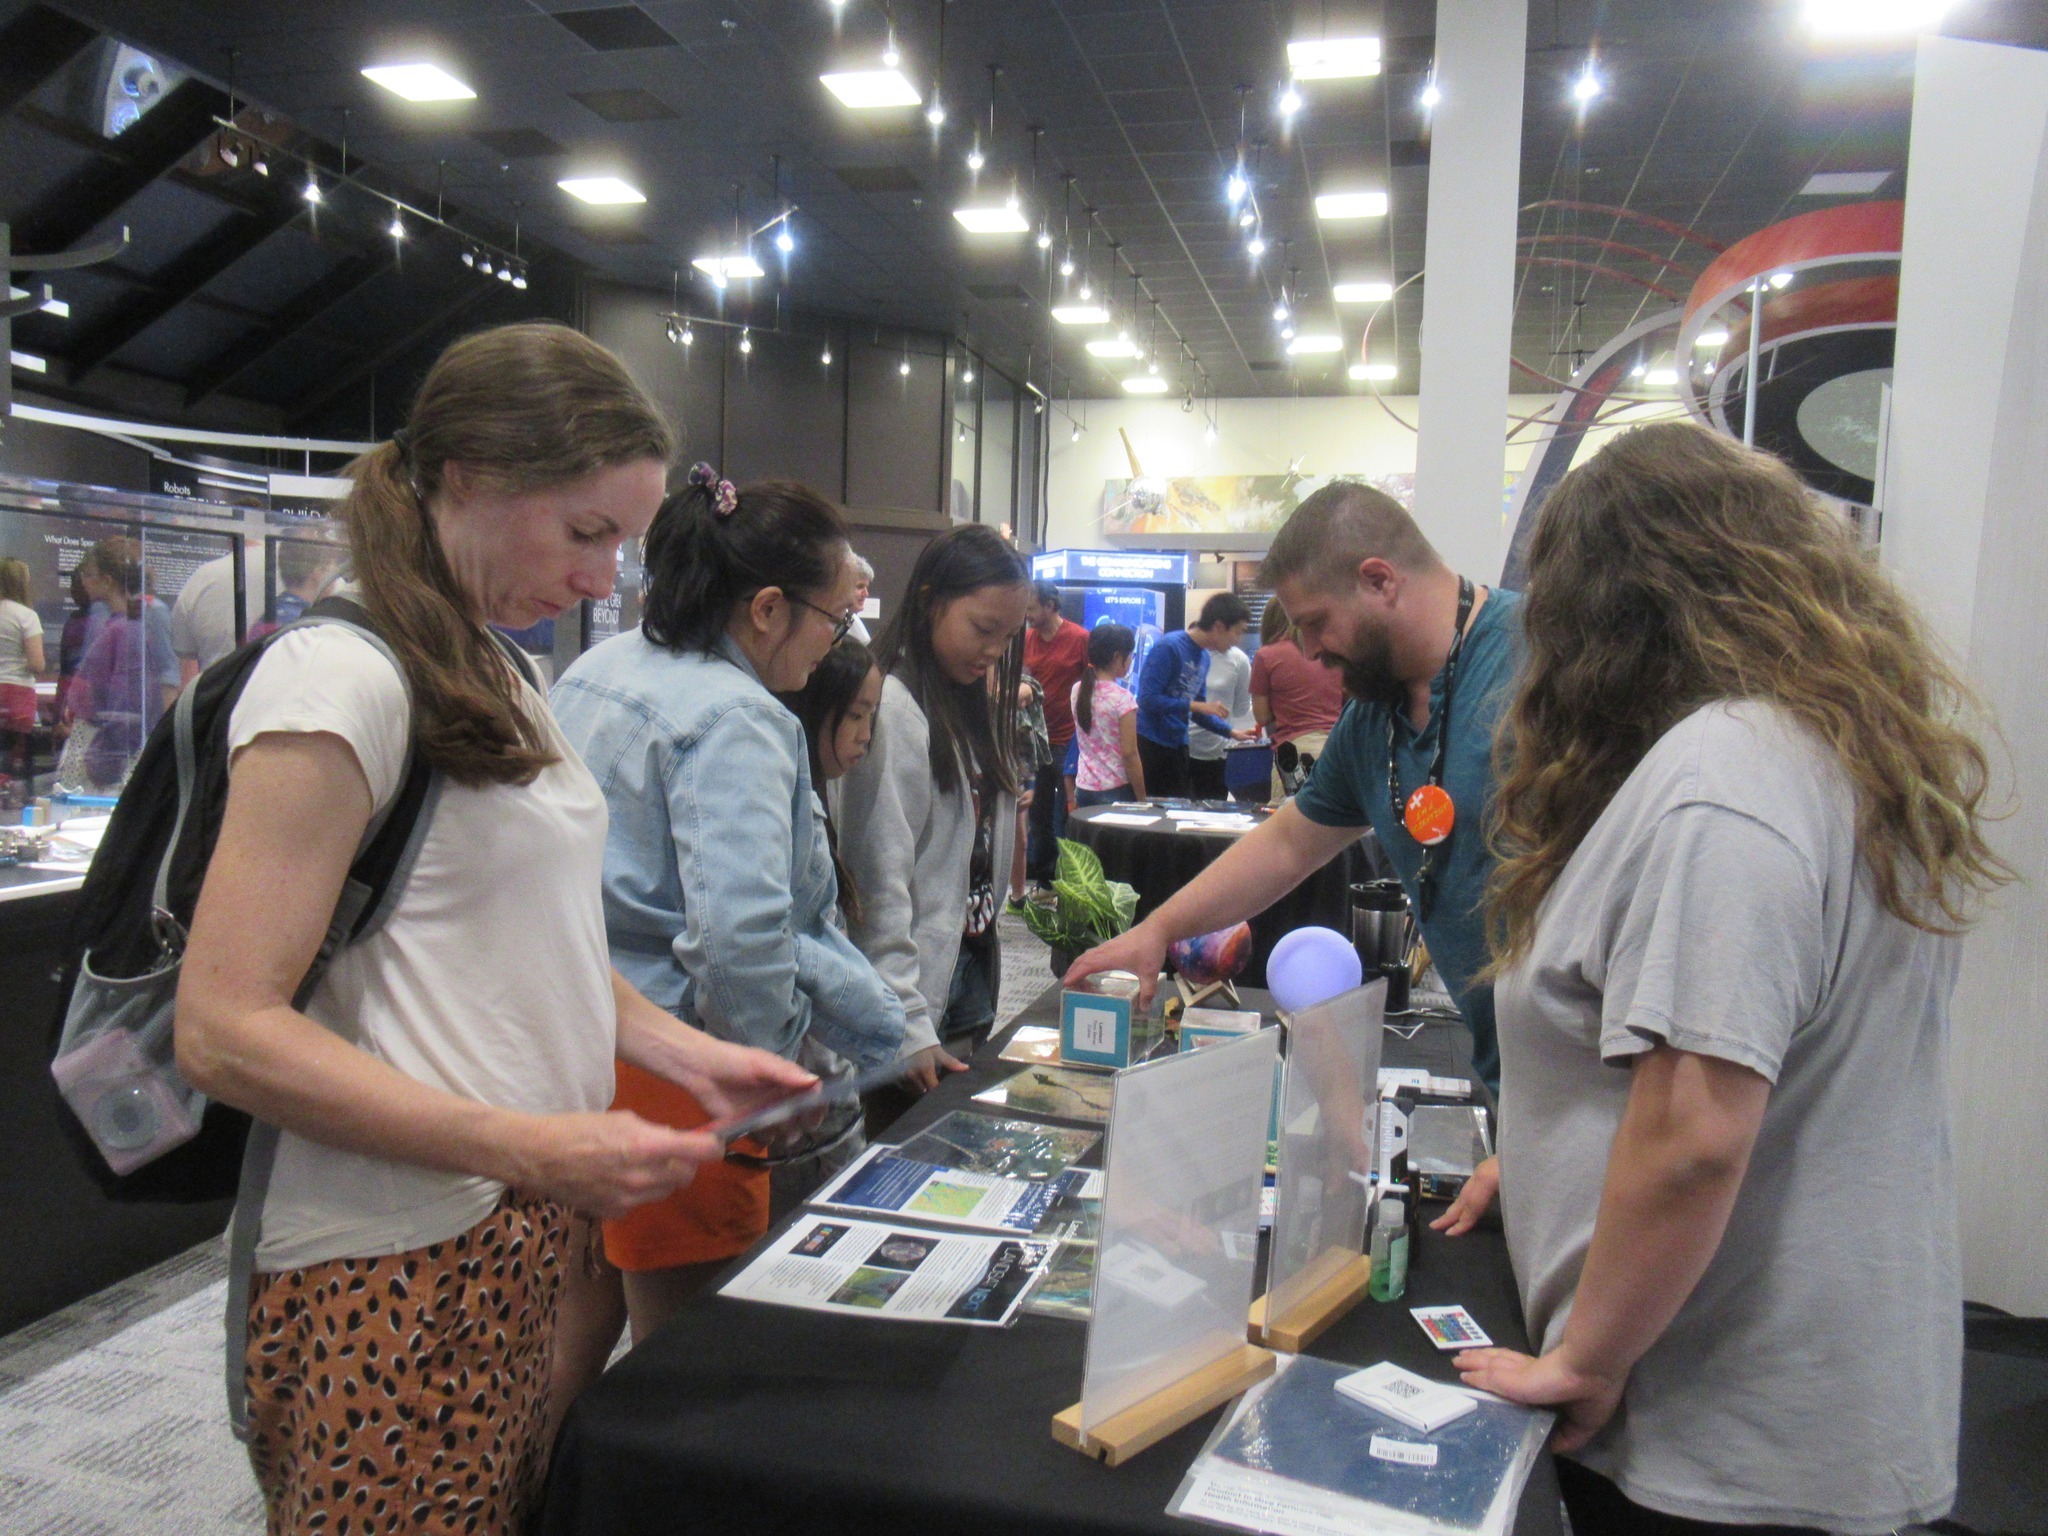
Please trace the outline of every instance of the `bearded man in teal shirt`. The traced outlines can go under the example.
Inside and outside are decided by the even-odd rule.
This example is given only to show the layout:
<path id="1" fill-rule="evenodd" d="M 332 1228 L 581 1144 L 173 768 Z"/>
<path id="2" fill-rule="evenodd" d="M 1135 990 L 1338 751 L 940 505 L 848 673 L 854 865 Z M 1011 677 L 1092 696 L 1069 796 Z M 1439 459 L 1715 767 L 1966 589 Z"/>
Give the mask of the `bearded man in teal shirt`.
<path id="1" fill-rule="evenodd" d="M 1400 879 L 1440 973 L 1472 1034 L 1474 1070 L 1497 1091 L 1499 1064 L 1491 986 L 1472 982 L 1487 960 L 1483 896 L 1494 863 L 1486 843 L 1493 737 L 1520 663 L 1519 595 L 1478 585 L 1449 568 L 1400 504 L 1369 486 L 1344 483 L 1324 487 L 1306 500 L 1279 533 L 1265 562 L 1263 581 L 1284 604 L 1304 652 L 1341 671 L 1350 698 L 1305 789 L 1131 931 L 1081 956 L 1067 975 L 1068 986 L 1096 971 L 1122 968 L 1145 978 L 1146 1002 L 1172 940 L 1229 926 L 1264 910 L 1372 828 Z M 1427 847 L 1410 831 L 1410 797 L 1430 785 L 1449 798 L 1453 819 L 1448 837 Z"/>

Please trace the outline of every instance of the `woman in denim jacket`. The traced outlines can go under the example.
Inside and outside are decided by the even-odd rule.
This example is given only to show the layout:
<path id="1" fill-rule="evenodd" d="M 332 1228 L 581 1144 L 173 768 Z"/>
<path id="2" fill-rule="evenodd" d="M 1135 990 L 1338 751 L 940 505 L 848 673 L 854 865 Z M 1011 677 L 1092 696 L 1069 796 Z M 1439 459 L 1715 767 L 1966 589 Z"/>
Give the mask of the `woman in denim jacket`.
<path id="1" fill-rule="evenodd" d="M 645 541 L 647 588 L 643 625 L 580 656 L 555 687 L 552 701 L 563 730 L 603 787 L 611 817 L 604 872 L 604 909 L 613 964 L 652 1000 L 715 1035 L 829 1067 L 837 1056 L 864 1068 L 895 1059 L 906 1027 L 902 1002 L 837 926 L 834 864 L 813 786 L 803 727 L 773 694 L 799 689 L 847 628 L 857 581 L 843 521 L 830 503 L 797 483 L 763 482 L 738 490 L 701 464 L 687 489 L 665 501 Z M 751 1245 L 768 1227 L 768 1174 L 727 1164 L 705 1169 L 691 1187 L 605 1227 L 606 1253 L 622 1269 L 635 1340 L 643 1339 L 723 1261 Z M 705 1117 L 684 1092 L 621 1068 L 618 1105 L 671 1125 L 694 1126 Z M 592 1349 L 609 1342 L 601 1325 L 586 1335 Z"/>

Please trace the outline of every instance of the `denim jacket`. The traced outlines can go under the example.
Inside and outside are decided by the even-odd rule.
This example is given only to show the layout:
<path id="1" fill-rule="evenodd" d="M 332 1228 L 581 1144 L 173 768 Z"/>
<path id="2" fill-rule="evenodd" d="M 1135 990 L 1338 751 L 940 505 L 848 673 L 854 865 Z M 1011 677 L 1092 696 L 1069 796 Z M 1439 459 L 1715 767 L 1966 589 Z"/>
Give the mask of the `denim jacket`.
<path id="1" fill-rule="evenodd" d="M 802 725 L 765 688 L 738 649 L 723 639 L 715 654 L 676 653 L 650 643 L 637 628 L 594 647 L 567 669 L 551 694 L 558 722 L 604 790 L 610 812 L 602 897 L 613 964 L 650 1000 L 720 1037 L 794 1057 L 805 1035 L 864 1068 L 895 1059 L 906 1027 L 903 1003 L 838 927 L 836 883 L 820 805 L 812 787 Z"/>

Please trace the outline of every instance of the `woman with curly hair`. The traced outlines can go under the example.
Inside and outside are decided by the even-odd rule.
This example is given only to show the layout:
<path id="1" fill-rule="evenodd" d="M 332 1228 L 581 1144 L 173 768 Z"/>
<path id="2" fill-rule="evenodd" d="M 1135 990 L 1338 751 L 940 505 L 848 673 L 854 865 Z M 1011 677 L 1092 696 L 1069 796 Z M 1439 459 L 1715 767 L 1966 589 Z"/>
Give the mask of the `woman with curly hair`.
<path id="1" fill-rule="evenodd" d="M 1722 1524 L 1876 1533 L 1943 1515 L 1955 1490 L 1961 1306 L 1946 1076 L 1948 1005 L 1972 897 L 2008 876 L 1981 833 L 1987 758 L 1955 719 L 1968 700 L 1907 601 L 1783 464 L 1703 429 L 1662 424 L 1628 432 L 1561 484 L 1535 531 L 1524 619 L 1529 658 L 1501 738 L 1492 913 L 1503 1089 L 1499 1178 L 1511 1250 L 1537 1357 L 1484 1349 L 1457 1358 L 1467 1383 L 1559 1411 L 1560 1481 L 1577 1536 Z M 1490 1185 L 1483 1179 L 1440 1226 L 1467 1225 Z"/>

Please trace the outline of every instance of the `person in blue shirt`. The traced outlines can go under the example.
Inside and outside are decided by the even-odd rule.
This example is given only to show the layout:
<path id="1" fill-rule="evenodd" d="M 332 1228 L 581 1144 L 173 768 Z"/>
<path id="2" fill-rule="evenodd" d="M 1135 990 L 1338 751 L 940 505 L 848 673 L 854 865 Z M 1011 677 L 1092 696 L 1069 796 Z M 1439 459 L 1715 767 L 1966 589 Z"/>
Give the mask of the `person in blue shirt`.
<path id="1" fill-rule="evenodd" d="M 1494 864 L 1486 842 L 1493 739 L 1522 654 L 1518 594 L 1479 586 L 1448 567 L 1400 504 L 1368 485 L 1342 483 L 1325 487 L 1305 500 L 1276 537 L 1263 568 L 1263 582 L 1284 602 L 1304 652 L 1341 671 L 1349 700 L 1304 790 L 1129 932 L 1077 959 L 1066 982 L 1109 968 L 1140 975 L 1147 1005 L 1170 941 L 1223 928 L 1260 913 L 1372 828 L 1401 881 L 1436 964 L 1473 1037 L 1473 1070 L 1497 1090 L 1499 1065 L 1491 987 L 1472 982 L 1488 958 L 1481 898 Z M 1433 785 L 1420 809 L 1441 821 L 1444 796 L 1451 807 L 1448 835 L 1428 846 L 1410 831 L 1412 821 L 1426 837 L 1443 829 L 1409 815 L 1411 796 Z"/>
<path id="2" fill-rule="evenodd" d="M 1195 624 L 1162 637 L 1149 651 L 1139 674 L 1137 730 L 1147 789 L 1152 796 L 1184 797 L 1192 793 L 1188 746 L 1190 727 L 1206 730 L 1228 738 L 1247 739 L 1255 733 L 1230 729 L 1227 704 L 1205 700 L 1205 687 L 1210 655 L 1225 653 L 1241 639 L 1249 625 L 1250 611 L 1242 599 L 1231 593 L 1216 593 L 1207 599 Z"/>

